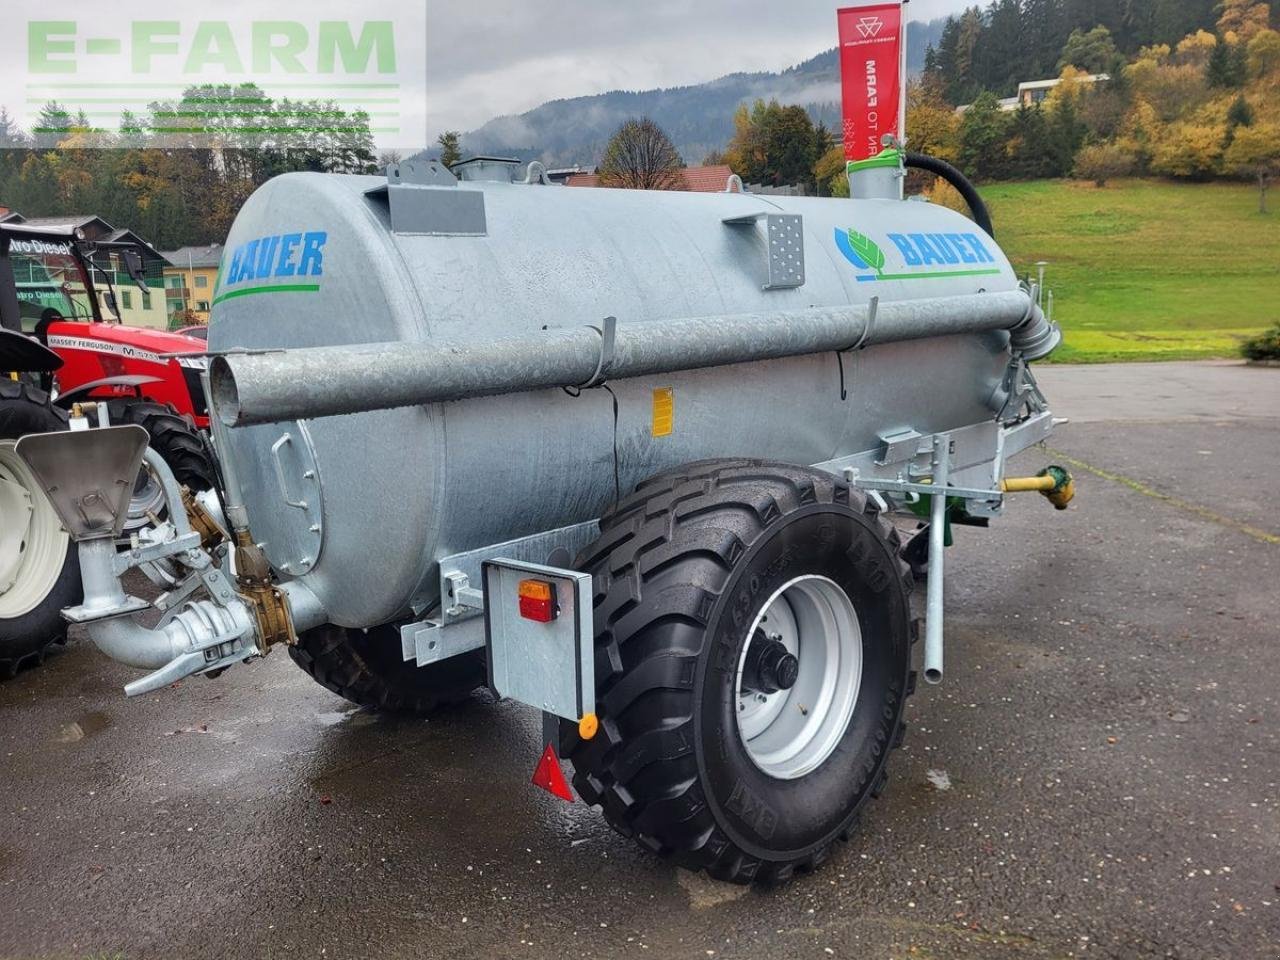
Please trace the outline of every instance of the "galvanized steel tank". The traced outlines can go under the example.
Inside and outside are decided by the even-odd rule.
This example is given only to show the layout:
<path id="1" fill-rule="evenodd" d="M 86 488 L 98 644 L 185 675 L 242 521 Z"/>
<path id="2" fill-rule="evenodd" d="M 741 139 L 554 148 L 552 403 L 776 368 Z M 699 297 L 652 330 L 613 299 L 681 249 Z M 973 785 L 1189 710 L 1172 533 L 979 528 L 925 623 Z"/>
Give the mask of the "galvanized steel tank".
<path id="1" fill-rule="evenodd" d="M 471 181 L 391 188 L 385 178 L 291 173 L 266 184 L 246 203 L 231 232 L 213 309 L 209 346 L 215 351 L 437 340 L 494 340 L 592 324 L 614 315 L 621 326 L 661 320 L 1017 290 L 1019 280 L 993 240 L 958 213 L 928 203 L 566 188 L 540 184 Z M 931 433 L 993 419 L 992 403 L 1009 359 L 1007 332 L 999 331 L 872 346 L 859 352 L 830 353 L 610 382 L 610 390 L 551 390 L 230 430 L 253 533 L 282 577 L 302 577 L 337 625 L 365 628 L 430 606 L 436 598 L 435 563 L 450 554 L 595 518 L 639 480 L 667 467 L 710 457 L 753 456 L 809 464 L 876 448 L 878 434 L 905 427 Z M 802 237 L 774 235 L 796 254 L 790 266 L 777 259 L 774 289 L 769 284 L 769 230 L 763 214 L 800 215 Z M 670 389 L 672 424 L 655 423 L 655 390 Z"/>

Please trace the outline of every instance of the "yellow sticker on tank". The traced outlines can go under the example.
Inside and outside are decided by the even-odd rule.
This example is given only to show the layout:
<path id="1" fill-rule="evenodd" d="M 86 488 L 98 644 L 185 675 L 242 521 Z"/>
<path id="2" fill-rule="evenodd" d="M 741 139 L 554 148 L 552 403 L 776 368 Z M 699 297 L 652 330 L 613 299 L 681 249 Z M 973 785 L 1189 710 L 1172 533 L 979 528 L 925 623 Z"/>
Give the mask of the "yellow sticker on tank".
<path id="1" fill-rule="evenodd" d="M 655 388 L 652 392 L 652 436 L 656 438 L 672 435 L 674 427 L 674 405 L 673 388 Z"/>

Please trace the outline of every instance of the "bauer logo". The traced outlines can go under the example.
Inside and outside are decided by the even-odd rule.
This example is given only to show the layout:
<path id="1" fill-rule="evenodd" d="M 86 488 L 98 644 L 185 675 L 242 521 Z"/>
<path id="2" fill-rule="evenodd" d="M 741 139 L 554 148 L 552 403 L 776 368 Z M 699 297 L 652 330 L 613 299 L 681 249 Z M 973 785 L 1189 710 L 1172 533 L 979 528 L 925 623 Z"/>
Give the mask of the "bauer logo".
<path id="1" fill-rule="evenodd" d="M 253 295 L 279 293 L 318 293 L 324 272 L 324 258 L 328 235 L 323 231 L 287 233 L 257 238 L 234 248 L 223 262 L 214 301 L 215 305 L 229 299 Z"/>
<path id="2" fill-rule="evenodd" d="M 870 237 L 853 229 L 836 228 L 834 242 L 845 258 L 860 271 L 855 278 L 860 282 L 994 275 L 1001 272 L 996 260 L 980 237 L 974 233 L 889 233 L 883 246 Z"/>

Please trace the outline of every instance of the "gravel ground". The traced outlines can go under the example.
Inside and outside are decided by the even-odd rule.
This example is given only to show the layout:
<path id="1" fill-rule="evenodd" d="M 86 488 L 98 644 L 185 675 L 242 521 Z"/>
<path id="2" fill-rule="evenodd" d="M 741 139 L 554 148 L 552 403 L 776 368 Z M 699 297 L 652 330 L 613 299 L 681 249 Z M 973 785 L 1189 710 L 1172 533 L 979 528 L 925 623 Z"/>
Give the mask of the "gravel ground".
<path id="1" fill-rule="evenodd" d="M 770 893 L 725 886 L 668 867 L 612 833 L 592 809 L 561 803 L 527 785 L 539 751 L 537 718 L 513 704 L 474 701 L 432 722 L 390 719 L 355 710 L 308 679 L 283 655 L 128 702 L 119 688 L 134 675 L 76 639 L 44 666 L 0 687 L 0 957 L 747 957 L 970 958 L 1157 957 L 1243 959 L 1280 957 L 1280 525 L 1274 505 L 1280 438 L 1280 372 L 1213 363 L 1046 369 L 1040 377 L 1058 412 L 1075 421 L 1018 463 L 1028 471 L 1070 458 L 1080 492 L 1072 509 L 1058 514 L 1034 495 L 1017 499 L 989 531 L 962 529 L 948 566 L 948 679 L 910 701 L 908 740 L 860 832 L 817 874 Z"/>

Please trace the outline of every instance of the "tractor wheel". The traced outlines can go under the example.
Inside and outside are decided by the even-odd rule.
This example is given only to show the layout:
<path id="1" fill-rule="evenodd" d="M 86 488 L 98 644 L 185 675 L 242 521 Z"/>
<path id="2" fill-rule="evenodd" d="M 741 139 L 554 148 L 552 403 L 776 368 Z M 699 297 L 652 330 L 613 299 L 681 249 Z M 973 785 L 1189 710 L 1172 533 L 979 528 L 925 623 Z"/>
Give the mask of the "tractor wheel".
<path id="1" fill-rule="evenodd" d="M 147 400 L 117 399 L 108 402 L 109 419 L 113 425 L 137 424 L 147 430 L 151 446 L 165 461 L 173 471 L 178 483 L 187 486 L 195 493 L 214 487 L 215 471 L 204 444 L 196 428 L 170 405 Z"/>
<path id="2" fill-rule="evenodd" d="M 297 644 L 287 647 L 294 662 L 320 684 L 340 696 L 363 707 L 386 712 L 427 715 L 446 705 L 466 699 L 473 691 L 488 682 L 483 651 L 477 650 L 424 667 L 402 660 L 398 627 L 386 625 L 365 631 L 327 625 L 302 633 Z"/>
<path id="3" fill-rule="evenodd" d="M 52 642 L 65 639 L 66 625 L 59 611 L 81 602 L 82 592 L 78 556 L 71 540 L 31 471 L 14 453 L 15 443 L 22 435 L 65 430 L 68 416 L 51 404 L 47 393 L 27 383 L 0 379 L 0 631 L 0 680 L 13 676 L 22 665 L 40 663 Z"/>
<path id="4" fill-rule="evenodd" d="M 598 733 L 586 742 L 567 724 L 561 736 L 578 792 L 588 803 L 599 804 L 611 825 L 661 856 L 724 881 L 775 883 L 820 864 L 837 840 L 847 838 L 868 798 L 881 794 L 889 752 L 902 741 L 904 700 L 913 692 L 910 573 L 898 557 L 898 535 L 859 491 L 831 475 L 803 467 L 756 460 L 704 461 L 651 479 L 601 519 L 601 537 L 578 558 L 578 568 L 593 574 Z"/>

